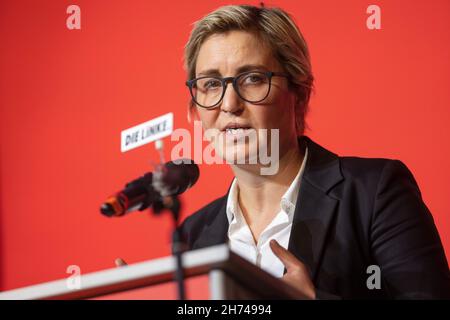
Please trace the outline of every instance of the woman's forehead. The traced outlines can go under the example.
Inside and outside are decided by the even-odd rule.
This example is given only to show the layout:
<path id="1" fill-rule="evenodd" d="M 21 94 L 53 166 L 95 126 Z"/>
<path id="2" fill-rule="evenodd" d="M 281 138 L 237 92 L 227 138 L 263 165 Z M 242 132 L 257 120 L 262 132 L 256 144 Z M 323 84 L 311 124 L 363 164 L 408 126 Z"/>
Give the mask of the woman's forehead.
<path id="1" fill-rule="evenodd" d="M 223 34 L 215 34 L 209 37 L 201 46 L 197 57 L 196 70 L 196 75 L 211 73 L 211 70 L 216 70 L 221 74 L 229 72 L 233 72 L 249 66 L 262 66 L 268 69 L 272 68 L 274 63 L 274 58 L 271 49 L 253 33 L 241 31 L 233 31 Z"/>

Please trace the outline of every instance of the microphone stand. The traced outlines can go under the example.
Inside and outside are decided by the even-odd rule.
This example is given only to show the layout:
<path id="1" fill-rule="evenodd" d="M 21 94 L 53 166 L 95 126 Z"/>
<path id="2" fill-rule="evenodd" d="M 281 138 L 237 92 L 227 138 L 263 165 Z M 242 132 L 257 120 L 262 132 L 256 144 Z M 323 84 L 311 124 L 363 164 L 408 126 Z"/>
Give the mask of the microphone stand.
<path id="1" fill-rule="evenodd" d="M 181 205 L 181 203 L 176 194 L 172 196 L 166 196 L 157 201 L 153 205 L 153 211 L 157 214 L 165 209 L 170 210 L 173 222 L 172 243 L 172 254 L 176 260 L 175 279 L 177 283 L 178 299 L 181 300 L 185 300 L 186 296 L 184 280 L 184 275 L 182 259 L 182 254 L 186 247 L 182 238 L 181 228 L 179 226 L 179 220 Z M 160 159 L 160 164 L 164 163 L 163 142 L 160 138 L 155 143 L 156 150 L 158 151 Z M 157 166 L 156 172 L 161 173 L 161 165 Z"/>
<path id="2" fill-rule="evenodd" d="M 181 228 L 179 226 L 179 218 L 181 206 L 181 202 L 176 195 L 170 196 L 163 197 L 161 201 L 156 205 L 156 202 L 153 206 L 153 211 L 156 213 L 160 213 L 164 209 L 168 209 L 171 213 L 172 218 L 173 222 L 172 243 L 172 254 L 176 260 L 175 279 L 177 283 L 178 299 L 181 300 L 185 300 L 186 296 L 184 280 L 184 275 L 182 259 L 182 254 L 185 249 L 185 245 L 182 238 Z"/>

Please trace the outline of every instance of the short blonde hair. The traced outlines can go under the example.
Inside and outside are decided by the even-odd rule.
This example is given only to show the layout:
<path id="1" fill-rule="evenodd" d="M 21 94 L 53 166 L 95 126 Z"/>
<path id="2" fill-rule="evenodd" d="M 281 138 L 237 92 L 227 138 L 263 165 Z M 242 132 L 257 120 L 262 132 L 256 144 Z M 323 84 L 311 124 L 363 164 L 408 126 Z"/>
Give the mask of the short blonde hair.
<path id="1" fill-rule="evenodd" d="M 188 76 L 188 80 L 195 78 L 195 71 L 198 54 L 201 46 L 211 35 L 229 32 L 234 30 L 254 32 L 259 37 L 268 44 L 277 60 L 289 77 L 290 89 L 297 94 L 296 119 L 297 130 L 299 134 L 303 133 L 305 126 L 305 117 L 308 110 L 311 93 L 313 89 L 313 77 L 308 48 L 303 36 L 291 16 L 280 8 L 270 8 L 245 5 L 232 5 L 220 7 L 196 22 L 185 47 L 185 66 Z M 191 100 L 190 107 L 194 105 Z"/>

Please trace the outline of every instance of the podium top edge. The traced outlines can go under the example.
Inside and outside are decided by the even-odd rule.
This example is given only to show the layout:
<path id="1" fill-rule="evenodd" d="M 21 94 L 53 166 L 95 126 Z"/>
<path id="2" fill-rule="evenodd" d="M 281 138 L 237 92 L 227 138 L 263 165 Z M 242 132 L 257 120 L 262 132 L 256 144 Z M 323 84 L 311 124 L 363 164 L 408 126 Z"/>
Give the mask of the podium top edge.
<path id="1" fill-rule="evenodd" d="M 109 293 L 108 290 L 120 287 L 121 291 L 171 280 L 176 267 L 175 258 L 172 256 L 169 256 L 127 265 L 122 267 L 117 267 L 80 275 L 78 288 L 73 288 L 73 275 L 70 275 L 66 278 L 43 283 L 0 292 L 0 300 L 28 300 L 41 299 L 80 298 L 96 296 Z M 228 262 L 232 254 L 227 244 L 222 244 L 197 250 L 188 251 L 183 254 L 183 266 L 186 273 L 192 275 L 204 273 L 215 266 Z"/>

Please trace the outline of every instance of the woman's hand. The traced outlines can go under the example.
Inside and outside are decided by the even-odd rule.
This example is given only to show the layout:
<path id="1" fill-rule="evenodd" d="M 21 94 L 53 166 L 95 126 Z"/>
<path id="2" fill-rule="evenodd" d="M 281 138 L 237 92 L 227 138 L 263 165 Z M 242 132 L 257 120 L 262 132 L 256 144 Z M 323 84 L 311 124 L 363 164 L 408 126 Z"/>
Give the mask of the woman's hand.
<path id="1" fill-rule="evenodd" d="M 281 246 L 277 241 L 272 239 L 270 242 L 270 246 L 274 254 L 279 258 L 286 268 L 286 272 L 282 278 L 282 280 L 302 293 L 307 297 L 311 299 L 316 299 L 316 294 L 315 289 L 306 266 L 300 261 L 290 252 Z"/>
<path id="2" fill-rule="evenodd" d="M 115 266 L 117 267 L 121 267 L 129 265 L 121 258 L 117 258 L 115 261 Z"/>

